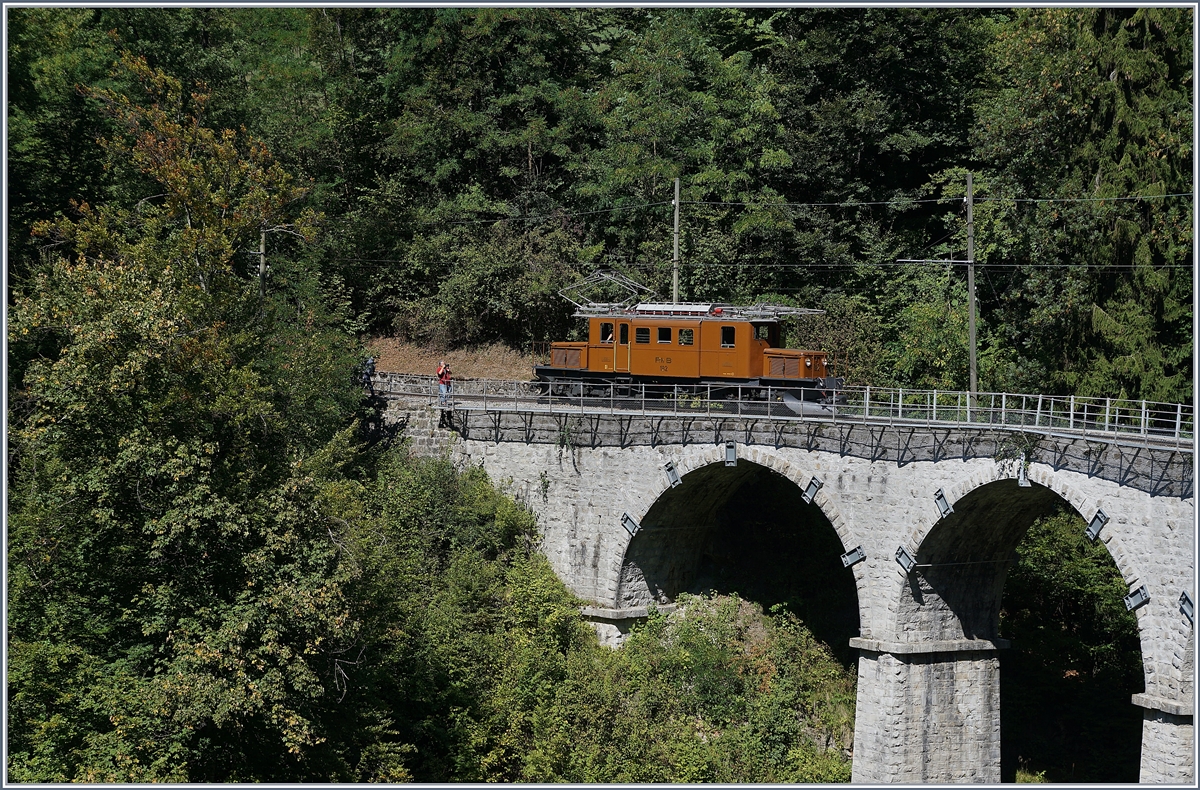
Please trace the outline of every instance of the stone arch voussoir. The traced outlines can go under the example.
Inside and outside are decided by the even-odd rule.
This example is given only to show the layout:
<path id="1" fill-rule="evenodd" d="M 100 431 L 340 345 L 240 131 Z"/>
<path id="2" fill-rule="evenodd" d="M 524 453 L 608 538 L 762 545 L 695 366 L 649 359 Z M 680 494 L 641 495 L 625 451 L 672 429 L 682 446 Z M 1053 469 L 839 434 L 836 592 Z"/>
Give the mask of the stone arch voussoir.
<path id="1" fill-rule="evenodd" d="M 1031 465 L 1028 471 L 1028 479 L 1053 491 L 1086 520 L 1091 518 L 1103 504 L 1103 499 L 1096 499 L 1079 490 L 1056 471 L 1042 465 Z M 992 466 L 976 472 L 942 491 L 951 506 L 975 490 L 999 480 L 1016 478 L 1015 469 L 1008 468 L 1008 464 L 998 462 Z M 905 545 L 911 551 L 917 550 L 942 517 L 931 497 L 926 504 L 923 517 L 908 534 Z M 1111 530 L 1107 537 L 1116 544 L 1106 543 L 1123 577 L 1130 583 L 1139 578 L 1117 535 Z"/>
<path id="2" fill-rule="evenodd" d="M 1031 464 L 1027 470 L 1029 480 L 1050 490 L 1088 522 L 1102 507 L 1111 519 L 1099 536 L 1127 586 L 1131 589 L 1148 582 L 1144 574 L 1143 561 L 1128 545 L 1124 533 L 1130 528 L 1119 515 L 1124 509 L 1118 497 L 1093 494 L 1084 490 L 1072 480 L 1070 475 L 1041 464 Z M 1016 478 L 1016 468 L 1006 462 L 998 462 L 988 468 L 976 471 L 942 490 L 951 506 L 977 489 L 997 481 Z M 1142 643 L 1143 664 L 1148 668 L 1154 663 L 1157 672 L 1172 674 L 1173 667 L 1164 666 L 1155 654 L 1160 651 L 1152 644 L 1158 640 L 1156 623 L 1152 622 L 1151 607 L 1145 606 L 1135 610 Z M 908 534 L 905 546 L 915 556 L 942 518 L 932 497 L 930 497 L 922 518 Z M 898 572 L 896 591 L 902 595 L 906 576 Z"/>
<path id="3" fill-rule="evenodd" d="M 1071 484 L 1063 475 L 1045 466 L 1039 465 L 1031 467 L 1029 474 L 1030 480 L 1053 490 L 1086 521 L 1090 521 L 1097 511 L 1105 506 L 1107 498 L 1090 496 Z M 1132 585 L 1138 582 L 1142 577 L 1137 559 L 1127 548 L 1121 536 L 1118 524 L 1114 522 L 1103 530 L 1100 537 L 1127 585 Z M 1107 511 L 1111 517 L 1119 511 L 1110 502 Z"/>
<path id="4" fill-rule="evenodd" d="M 694 471 L 725 461 L 725 444 L 717 444 L 659 447 L 656 462 L 657 471 L 653 485 L 645 485 L 640 489 L 641 493 L 627 501 L 630 515 L 641 522 L 656 502 L 672 488 L 663 467 L 668 460 L 673 462 L 675 469 L 681 478 Z M 736 442 L 738 460 L 757 464 L 775 471 L 803 490 L 815 474 L 812 470 L 791 461 L 772 449 Z M 813 501 L 829 521 L 845 552 L 854 546 L 855 537 L 835 498 L 823 486 L 816 494 Z M 619 594 L 624 565 L 634 536 L 626 534 L 611 571 L 617 581 Z M 859 563 L 852 568 L 860 604 L 860 622 L 863 616 L 862 603 L 868 595 L 865 568 Z"/>
<path id="5" fill-rule="evenodd" d="M 802 490 L 808 485 L 815 472 L 789 460 L 773 449 L 739 443 L 735 443 L 739 460 L 745 460 L 770 469 L 786 478 Z M 675 467 L 681 477 L 692 471 L 717 463 L 724 463 L 725 449 L 722 445 L 714 445 L 686 447 L 675 462 Z M 836 500 L 822 487 L 815 496 L 814 502 L 830 522 L 839 538 L 844 550 L 849 550 L 854 537 L 845 518 L 841 513 Z M 670 488 L 663 473 L 663 486 L 651 502 L 647 503 L 643 516 L 656 499 Z"/>

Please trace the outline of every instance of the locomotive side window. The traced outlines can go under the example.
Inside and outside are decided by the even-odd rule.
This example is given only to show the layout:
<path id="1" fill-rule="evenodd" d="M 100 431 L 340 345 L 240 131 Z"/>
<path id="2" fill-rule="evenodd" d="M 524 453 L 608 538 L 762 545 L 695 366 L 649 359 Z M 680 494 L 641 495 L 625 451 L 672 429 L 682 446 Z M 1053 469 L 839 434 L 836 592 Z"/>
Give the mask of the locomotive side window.
<path id="1" fill-rule="evenodd" d="M 688 346 L 693 345 L 694 330 L 690 328 L 680 329 L 678 337 L 679 339 L 679 345 L 684 346 Z"/>
<path id="2" fill-rule="evenodd" d="M 600 324 L 600 343 L 613 343 L 613 323 L 604 322 Z"/>
<path id="3" fill-rule="evenodd" d="M 670 327 L 658 327 L 658 343 L 671 343 L 671 337 L 672 331 Z"/>
<path id="4" fill-rule="evenodd" d="M 721 326 L 721 348 L 733 348 L 735 345 L 735 327 L 731 326 Z"/>
<path id="5" fill-rule="evenodd" d="M 628 330 L 630 325 L 624 323 L 620 325 L 620 344 L 629 344 Z"/>
<path id="6" fill-rule="evenodd" d="M 770 348 L 779 347 L 780 343 L 780 329 L 777 323 L 754 324 L 755 333 L 754 337 L 756 340 L 765 341 Z"/>
<path id="7" fill-rule="evenodd" d="M 641 344 L 648 344 L 650 341 L 650 327 L 635 327 L 635 342 Z"/>

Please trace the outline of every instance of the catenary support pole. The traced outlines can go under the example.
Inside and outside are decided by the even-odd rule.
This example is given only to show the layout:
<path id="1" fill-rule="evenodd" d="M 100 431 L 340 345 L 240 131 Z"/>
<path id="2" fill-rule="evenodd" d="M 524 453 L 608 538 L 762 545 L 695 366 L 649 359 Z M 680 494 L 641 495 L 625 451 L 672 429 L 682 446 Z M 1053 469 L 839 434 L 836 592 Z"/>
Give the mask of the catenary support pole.
<path id="1" fill-rule="evenodd" d="M 262 230 L 260 234 L 259 269 L 259 290 L 260 312 L 264 310 L 265 294 L 266 253 L 266 231 Z"/>
<path id="2" fill-rule="evenodd" d="M 680 213 L 680 178 L 674 180 L 674 231 L 673 266 L 672 303 L 677 305 L 679 301 L 679 279 L 678 275 L 679 261 L 679 235 Z"/>
<path id="3" fill-rule="evenodd" d="M 966 179 L 967 227 L 968 292 L 969 314 L 969 392 L 973 396 L 978 392 L 977 377 L 976 344 L 976 312 L 973 227 L 973 190 L 972 173 L 968 172 Z"/>

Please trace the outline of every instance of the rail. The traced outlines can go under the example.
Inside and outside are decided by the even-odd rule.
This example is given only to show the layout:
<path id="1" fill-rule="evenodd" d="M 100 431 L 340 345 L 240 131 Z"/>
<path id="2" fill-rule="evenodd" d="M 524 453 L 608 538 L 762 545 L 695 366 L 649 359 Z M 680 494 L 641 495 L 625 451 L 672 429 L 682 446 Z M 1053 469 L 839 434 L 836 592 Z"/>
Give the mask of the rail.
<path id="1" fill-rule="evenodd" d="M 836 401 L 799 400 L 794 389 L 721 385 L 689 387 L 671 385 L 557 384 L 552 394 L 543 382 L 464 379 L 455 381 L 449 408 L 468 411 L 505 411 L 553 414 L 692 417 L 699 416 L 768 419 L 772 421 L 854 423 L 936 427 L 1003 428 L 1047 435 L 1094 439 L 1108 443 L 1165 446 L 1191 453 L 1194 439 L 1194 406 L 1124 399 L 999 393 L 969 393 L 898 388 L 848 387 L 839 391 Z M 438 404 L 438 389 L 435 377 L 377 372 L 372 382 L 378 393 Z"/>

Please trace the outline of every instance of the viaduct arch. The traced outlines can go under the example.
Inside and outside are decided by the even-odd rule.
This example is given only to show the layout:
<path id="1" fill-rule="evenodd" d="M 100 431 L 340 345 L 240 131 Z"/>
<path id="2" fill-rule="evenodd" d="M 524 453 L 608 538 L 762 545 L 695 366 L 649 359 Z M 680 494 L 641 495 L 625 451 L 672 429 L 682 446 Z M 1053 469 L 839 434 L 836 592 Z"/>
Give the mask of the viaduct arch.
<path id="1" fill-rule="evenodd" d="M 673 464 L 679 476 L 678 490 L 664 476 L 651 503 L 638 517 L 640 528 L 630 539 L 623 557 L 616 598 L 617 608 L 630 608 L 669 604 L 674 591 L 687 589 L 688 569 L 694 570 L 695 557 L 679 557 L 680 552 L 699 551 L 704 533 L 715 529 L 714 513 L 757 469 L 776 474 L 802 491 L 814 476 L 813 472 L 776 455 L 760 456 L 757 461 L 746 460 L 731 468 L 726 465 L 725 447 L 705 447 Z M 844 551 L 848 550 L 847 542 L 853 538 L 837 508 L 837 502 L 818 493 L 812 503 L 830 523 Z M 693 560 L 649 573 L 645 563 L 660 565 L 682 559 Z M 858 594 L 863 595 L 861 571 L 856 564 L 852 569 Z M 675 526 L 680 520 L 697 520 L 690 529 Z M 667 582 L 650 589 L 647 581 L 660 578 Z M 660 526 L 671 522 L 670 532 L 664 535 Z"/>
<path id="2" fill-rule="evenodd" d="M 807 482 L 813 475 L 784 463 L 781 470 L 743 460 L 732 466 L 710 456 L 692 460 L 698 467 L 683 472 L 676 486 L 667 485 L 648 509 L 625 550 L 615 599 L 617 609 L 643 609 L 652 605 L 671 608 L 679 592 L 732 591 L 751 600 L 765 595 L 772 601 L 788 604 L 822 640 L 830 644 L 842 662 L 857 661 L 857 652 L 849 647 L 849 639 L 859 634 L 859 566 L 844 567 L 837 557 L 844 552 L 846 535 L 839 535 L 829 516 L 817 503 L 804 500 L 802 480 Z"/>
<path id="3" fill-rule="evenodd" d="M 394 402 L 391 418 L 404 426 L 418 452 L 449 453 L 458 463 L 479 465 L 537 512 L 544 531 L 544 551 L 558 574 L 589 606 L 584 609 L 602 634 L 617 635 L 652 604 L 670 598 L 680 579 L 651 588 L 639 563 L 688 565 L 688 557 L 658 557 L 670 541 L 654 542 L 655 521 L 669 514 L 673 467 L 681 491 L 687 480 L 697 481 L 688 505 L 708 513 L 737 478 L 737 468 L 725 470 L 727 456 L 738 466 L 767 468 L 804 490 L 819 481 L 812 501 L 829 520 L 845 552 L 860 548 L 865 558 L 851 566 L 858 596 L 860 634 L 849 643 L 859 651 L 853 779 L 859 782 L 1000 781 L 1000 736 L 998 615 L 1007 559 L 1032 521 L 1065 501 L 1087 520 L 1102 509 L 1110 518 L 1099 534 L 1132 592 L 1144 586 L 1149 600 L 1137 609 L 1146 688 L 1131 701 L 1143 709 L 1141 782 L 1191 782 L 1192 776 L 1193 629 L 1178 603 L 1182 592 L 1194 590 L 1194 501 L 1190 452 L 1106 447 L 1081 439 L 930 429 L 924 433 L 885 426 L 757 425 L 754 421 L 718 420 L 669 426 L 613 416 L 572 422 L 562 418 L 455 412 L 451 428 L 434 426 L 436 413 Z M 902 546 L 918 566 L 907 573 L 895 559 Z M 671 577 L 661 566 L 656 579 Z"/>

